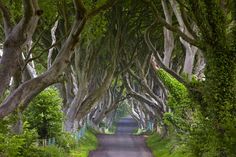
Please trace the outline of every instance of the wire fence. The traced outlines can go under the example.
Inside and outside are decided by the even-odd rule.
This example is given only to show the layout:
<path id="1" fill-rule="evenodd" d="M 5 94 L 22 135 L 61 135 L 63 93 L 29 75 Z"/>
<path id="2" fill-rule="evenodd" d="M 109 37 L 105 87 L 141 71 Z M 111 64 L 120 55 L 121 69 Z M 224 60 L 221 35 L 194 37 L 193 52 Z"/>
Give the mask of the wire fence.
<path id="1" fill-rule="evenodd" d="M 80 140 L 83 136 L 84 138 L 85 133 L 87 129 L 87 127 L 85 126 L 83 127 L 78 131 L 74 134 L 74 137 L 78 140 Z"/>
<path id="2" fill-rule="evenodd" d="M 154 127 L 154 123 L 152 121 L 148 121 L 147 124 L 147 130 L 152 131 L 153 131 Z"/>
<path id="3" fill-rule="evenodd" d="M 43 139 L 39 139 L 38 138 L 37 143 L 39 146 L 43 146 L 56 145 L 56 139 L 54 136 L 53 138 Z M 81 129 L 72 134 L 72 137 L 76 138 L 74 139 L 78 141 L 83 137 L 84 137 L 87 130 L 87 126 L 85 124 Z M 152 121 L 148 121 L 147 123 L 147 127 L 146 129 L 150 131 L 153 131 L 154 127 L 154 123 Z"/>
<path id="4" fill-rule="evenodd" d="M 56 143 L 56 139 L 54 138 L 50 138 L 48 139 L 38 139 L 37 141 L 37 145 L 42 146 L 55 145 Z"/>

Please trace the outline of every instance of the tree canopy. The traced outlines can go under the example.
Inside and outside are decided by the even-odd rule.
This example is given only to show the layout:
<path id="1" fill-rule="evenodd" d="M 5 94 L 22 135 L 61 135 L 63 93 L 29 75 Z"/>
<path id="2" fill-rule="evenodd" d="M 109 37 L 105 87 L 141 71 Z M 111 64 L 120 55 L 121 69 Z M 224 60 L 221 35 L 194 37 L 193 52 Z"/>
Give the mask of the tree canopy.
<path id="1" fill-rule="evenodd" d="M 59 91 L 62 100 L 59 104 L 64 117 L 64 130 L 71 132 L 80 128 L 89 121 L 98 127 L 100 123 L 105 122 L 110 125 L 116 113 L 120 112 L 118 106 L 124 102 L 129 105 L 129 113 L 139 121 L 140 128 L 147 128 L 148 122 L 152 121 L 157 132 L 159 130 L 163 138 L 170 134 L 181 135 L 180 141 L 189 147 L 189 151 L 195 156 L 232 156 L 236 153 L 234 148 L 236 144 L 236 120 L 236 4 L 235 0 L 118 0 L 50 0 L 46 1 L 30 0 L 14 1 L 0 0 L 1 22 L 0 41 L 1 45 L 0 64 L 0 118 L 5 119 L 13 114 L 20 116 L 23 111 L 30 109 L 30 103 L 47 92 L 52 93 L 46 89 L 53 87 Z M 54 101 L 57 96 L 52 95 L 52 104 L 40 103 L 40 107 L 45 106 L 49 109 L 55 105 Z M 41 97 L 40 102 L 47 98 Z"/>

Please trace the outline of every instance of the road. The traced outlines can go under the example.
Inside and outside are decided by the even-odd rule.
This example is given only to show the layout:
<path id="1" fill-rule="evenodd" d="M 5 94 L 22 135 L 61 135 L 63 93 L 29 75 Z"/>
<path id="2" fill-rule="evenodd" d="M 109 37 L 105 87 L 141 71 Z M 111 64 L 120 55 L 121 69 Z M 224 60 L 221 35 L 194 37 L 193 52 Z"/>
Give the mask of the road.
<path id="1" fill-rule="evenodd" d="M 150 151 L 146 146 L 145 144 L 145 140 L 143 136 L 134 136 L 133 137 L 132 132 L 136 127 L 137 129 L 137 123 L 131 118 L 123 118 L 119 122 L 118 121 L 116 134 L 112 135 L 98 135 L 99 142 L 99 146 L 97 150 L 90 152 L 90 153 L 89 157 L 153 157 Z"/>

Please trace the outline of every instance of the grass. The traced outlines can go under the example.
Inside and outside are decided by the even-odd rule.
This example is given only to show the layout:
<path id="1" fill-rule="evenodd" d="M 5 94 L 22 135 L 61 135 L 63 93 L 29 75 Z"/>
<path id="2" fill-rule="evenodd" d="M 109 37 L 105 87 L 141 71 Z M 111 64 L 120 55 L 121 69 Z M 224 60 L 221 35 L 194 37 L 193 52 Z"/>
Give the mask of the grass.
<path id="1" fill-rule="evenodd" d="M 72 151 L 71 150 L 71 154 L 70 157 L 88 157 L 89 152 L 96 149 L 98 144 L 98 141 L 96 137 L 94 132 L 90 131 L 87 131 L 84 137 L 81 139 L 80 140 L 78 144 L 78 148 L 76 150 Z"/>
<path id="2" fill-rule="evenodd" d="M 113 124 L 111 126 L 107 128 L 105 124 L 103 123 L 102 122 L 99 126 L 100 128 L 104 128 L 104 133 L 107 134 L 115 134 L 117 127 L 115 122 L 113 122 Z"/>
<path id="3" fill-rule="evenodd" d="M 145 133 L 145 131 L 139 128 L 135 128 L 137 129 L 134 129 L 132 133 L 134 134 L 132 135 L 141 135 L 144 131 Z"/>
<path id="4" fill-rule="evenodd" d="M 146 142 L 147 142 L 148 147 L 152 150 L 154 156 L 157 157 L 191 157 L 191 155 L 187 153 L 185 153 L 183 147 L 176 144 L 177 143 L 175 138 L 170 137 L 165 139 L 161 139 L 161 137 L 156 133 L 154 133 L 148 137 Z"/>
<path id="5" fill-rule="evenodd" d="M 151 131 L 149 130 L 137 128 L 133 130 L 132 133 L 132 134 L 137 136 L 144 135 L 150 135 Z"/>
<path id="6" fill-rule="evenodd" d="M 105 129 L 104 133 L 107 134 L 115 134 L 116 128 L 117 127 L 113 126 L 110 128 L 105 128 Z"/>

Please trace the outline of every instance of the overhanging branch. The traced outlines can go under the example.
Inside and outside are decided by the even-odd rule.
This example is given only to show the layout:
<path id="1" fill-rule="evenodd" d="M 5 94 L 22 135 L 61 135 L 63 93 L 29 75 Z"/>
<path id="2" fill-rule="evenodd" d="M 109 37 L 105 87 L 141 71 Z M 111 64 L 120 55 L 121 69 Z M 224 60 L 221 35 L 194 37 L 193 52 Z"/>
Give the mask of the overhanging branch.
<path id="1" fill-rule="evenodd" d="M 104 4 L 99 7 L 96 8 L 92 10 L 88 13 L 88 18 L 90 18 L 94 16 L 95 16 L 101 12 L 101 11 L 106 10 L 113 6 L 118 0 L 107 0 Z"/>
<path id="2" fill-rule="evenodd" d="M 152 27 L 153 26 L 149 27 L 146 31 L 144 36 L 146 44 L 147 44 L 149 48 L 153 53 L 155 57 L 156 61 L 157 59 L 157 64 L 166 71 L 170 74 L 176 79 L 180 82 L 184 84 L 187 88 L 187 82 L 185 80 L 172 70 L 165 66 L 163 62 L 162 63 L 162 59 L 158 52 L 152 43 L 150 39 L 150 31 Z"/>
<path id="3" fill-rule="evenodd" d="M 197 47 L 201 48 L 200 42 L 199 44 L 196 40 L 195 40 L 184 33 L 178 28 L 175 27 L 166 22 L 166 20 L 159 15 L 161 15 L 160 13 L 153 2 L 152 1 L 148 1 L 149 4 L 153 11 L 157 21 L 159 22 L 165 27 L 169 30 L 175 32 L 186 41 L 192 45 L 196 46 Z"/>
<path id="4" fill-rule="evenodd" d="M 6 6 L 1 2 L 3 1 L 0 1 L 0 9 L 3 15 L 4 27 L 4 32 L 6 37 L 8 35 L 10 31 L 12 26 L 10 18 L 10 13 Z"/>

